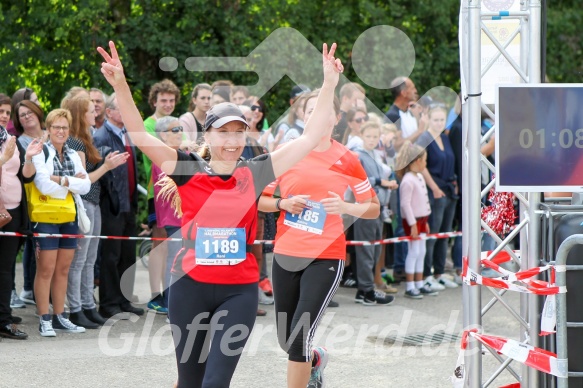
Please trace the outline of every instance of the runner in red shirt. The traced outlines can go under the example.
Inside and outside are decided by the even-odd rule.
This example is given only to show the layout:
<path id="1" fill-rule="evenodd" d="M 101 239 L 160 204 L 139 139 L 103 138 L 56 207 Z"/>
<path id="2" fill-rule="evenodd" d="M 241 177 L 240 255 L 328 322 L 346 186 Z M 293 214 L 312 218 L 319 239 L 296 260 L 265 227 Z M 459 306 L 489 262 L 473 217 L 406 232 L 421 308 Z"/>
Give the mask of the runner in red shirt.
<path id="1" fill-rule="evenodd" d="M 318 144 L 327 131 L 331 104 L 342 67 L 339 59 L 334 58 L 335 44 L 328 50 L 325 43 L 323 47 L 323 62 L 324 82 L 311 119 L 301 137 L 272 153 L 246 161 L 240 159 L 245 143 L 245 136 L 248 125 L 238 107 L 230 103 L 217 104 L 207 112 L 205 123 L 205 155 L 210 151 L 209 158 L 172 149 L 146 132 L 140 115 L 133 101 L 114 43 L 110 42 L 111 57 L 102 47 L 97 49 L 105 60 L 101 70 L 107 80 L 115 90 L 123 120 L 134 143 L 174 181 L 181 199 L 183 248 L 175 259 L 169 295 L 169 308 L 178 366 L 178 387 L 228 386 L 255 320 L 259 274 L 255 258 L 250 252 L 250 245 L 254 241 L 257 218 L 257 199 L 264 187 L 302 159 Z"/>
<path id="2" fill-rule="evenodd" d="M 288 354 L 288 387 L 323 387 L 322 371 L 328 361 L 325 348 L 318 347 L 312 351 L 312 341 L 319 322 L 338 287 L 344 267 L 345 249 L 346 244 L 341 215 L 345 214 L 357 217 L 374 219 L 379 216 L 379 202 L 369 182 L 367 175 L 357 157 L 344 146 L 330 138 L 340 114 L 337 100 L 327 106 L 328 118 L 325 124 L 325 133 L 317 147 L 298 163 L 267 187 L 259 202 L 261 211 L 280 211 L 275 242 L 272 276 L 279 344 Z M 319 105 L 324 90 L 311 92 L 305 99 L 304 106 L 306 120 L 321 110 Z M 394 297 L 384 295 L 377 298 L 373 289 L 371 295 L 362 295 L 376 303 L 389 304 Z M 344 194 L 350 187 L 358 203 L 348 203 L 343 201 Z M 281 198 L 271 197 L 279 185 Z M 285 319 L 285 326 L 279 324 L 281 319 Z M 294 144 L 295 140 L 285 144 Z"/>

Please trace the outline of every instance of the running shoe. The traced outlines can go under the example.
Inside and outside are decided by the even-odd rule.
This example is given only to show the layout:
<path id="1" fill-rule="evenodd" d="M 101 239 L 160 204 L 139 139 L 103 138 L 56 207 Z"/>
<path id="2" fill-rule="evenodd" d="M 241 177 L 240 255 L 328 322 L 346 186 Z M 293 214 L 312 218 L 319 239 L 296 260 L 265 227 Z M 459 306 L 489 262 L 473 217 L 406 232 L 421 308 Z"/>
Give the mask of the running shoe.
<path id="1" fill-rule="evenodd" d="M 430 287 L 426 285 L 425 285 L 419 289 L 421 295 L 433 296 L 437 296 L 439 293 Z"/>
<path id="2" fill-rule="evenodd" d="M 439 283 L 433 276 L 430 276 L 425 279 L 425 283 L 424 286 L 428 286 L 431 289 L 435 291 L 441 291 L 445 290 L 445 286 Z"/>
<path id="3" fill-rule="evenodd" d="M 165 315 L 168 314 L 168 308 L 163 305 L 162 298 L 157 297 L 147 303 L 147 306 L 148 310 L 153 311 L 157 314 L 161 314 Z"/>
<path id="4" fill-rule="evenodd" d="M 422 299 L 423 297 L 423 296 L 420 291 L 420 290 L 414 288 L 410 290 L 407 290 L 404 295 L 406 297 L 413 299 Z"/>
<path id="5" fill-rule="evenodd" d="M 25 308 L 25 302 L 22 301 L 19 297 L 15 290 L 12 290 L 11 295 L 10 303 L 10 307 L 13 309 L 18 308 Z"/>
<path id="6" fill-rule="evenodd" d="M 327 364 L 328 360 L 328 354 L 325 348 L 321 347 L 315 347 L 314 350 L 314 355 L 317 359 L 315 365 L 312 367 L 311 372 L 310 379 L 308 383 L 307 388 L 324 388 L 324 377 L 323 372 Z"/>

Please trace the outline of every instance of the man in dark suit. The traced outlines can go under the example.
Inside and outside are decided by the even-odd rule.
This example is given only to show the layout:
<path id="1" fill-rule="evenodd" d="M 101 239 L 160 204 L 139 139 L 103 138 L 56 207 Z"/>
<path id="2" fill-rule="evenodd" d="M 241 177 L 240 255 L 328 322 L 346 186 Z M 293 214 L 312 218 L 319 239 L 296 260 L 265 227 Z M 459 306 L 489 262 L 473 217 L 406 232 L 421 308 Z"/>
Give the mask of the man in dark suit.
<path id="1" fill-rule="evenodd" d="M 124 127 L 121 115 L 118 109 L 116 96 L 113 94 L 107 99 L 105 107 L 107 119 L 102 128 L 95 133 L 94 140 L 96 147 L 108 147 L 111 151 L 130 152 L 130 157 L 127 163 L 116 168 L 105 174 L 101 180 L 102 188 L 100 205 L 102 217 L 102 234 L 109 236 L 136 236 L 136 220 L 138 196 L 137 185 L 137 165 L 135 149 L 131 143 Z M 143 315 L 144 310 L 131 305 L 130 300 L 133 294 L 135 275 L 136 249 L 136 242 L 128 240 L 115 240 L 102 240 L 99 289 L 100 315 L 106 318 L 125 312 Z M 126 318 L 122 313 L 118 318 Z"/>

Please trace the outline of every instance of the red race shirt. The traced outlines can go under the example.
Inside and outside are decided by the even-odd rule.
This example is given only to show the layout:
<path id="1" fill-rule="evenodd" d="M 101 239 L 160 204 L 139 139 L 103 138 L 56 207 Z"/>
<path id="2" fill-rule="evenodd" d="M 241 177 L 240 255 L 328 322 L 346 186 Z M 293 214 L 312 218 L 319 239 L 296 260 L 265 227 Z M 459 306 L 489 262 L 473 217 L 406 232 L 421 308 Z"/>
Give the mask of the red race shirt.
<path id="1" fill-rule="evenodd" d="M 331 197 L 328 191 L 334 192 L 342 198 L 349 187 L 352 191 L 358 203 L 369 200 L 376 195 L 360 162 L 356 156 L 340 143 L 332 140 L 331 148 L 323 152 L 312 151 L 308 156 L 294 166 L 265 189 L 263 194 L 272 196 L 279 185 L 281 198 L 287 198 L 291 195 L 310 195 L 309 200 L 319 202 L 323 199 Z M 317 234 L 291 227 L 284 224 L 286 212 L 282 210 L 278 220 L 274 251 L 279 254 L 307 258 L 336 259 L 344 259 L 346 254 L 346 244 L 342 219 L 339 215 L 327 214 L 322 234 Z"/>
<path id="2" fill-rule="evenodd" d="M 194 153 L 188 155 L 179 150 L 177 167 L 171 177 L 177 185 L 182 204 L 182 237 L 187 240 L 196 240 L 197 228 L 245 228 L 247 244 L 252 245 L 256 236 L 257 212 L 257 201 L 260 194 L 267 184 L 275 179 L 270 155 L 262 155 L 247 161 L 240 161 L 231 175 L 220 175 L 215 173 L 207 162 Z M 246 252 L 246 259 L 237 265 L 199 265 L 195 263 L 195 249 L 191 246 L 182 249 L 175 259 L 172 272 L 179 275 L 186 274 L 198 282 L 221 284 L 248 284 L 259 281 L 259 272 L 255 258 L 250 252 Z"/>

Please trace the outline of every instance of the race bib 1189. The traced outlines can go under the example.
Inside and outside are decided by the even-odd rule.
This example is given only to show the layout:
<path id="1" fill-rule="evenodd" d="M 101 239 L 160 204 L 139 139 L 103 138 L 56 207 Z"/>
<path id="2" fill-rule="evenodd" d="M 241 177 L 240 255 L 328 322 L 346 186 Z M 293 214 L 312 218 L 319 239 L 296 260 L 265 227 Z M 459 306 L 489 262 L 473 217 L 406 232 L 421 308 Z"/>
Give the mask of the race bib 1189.
<path id="1" fill-rule="evenodd" d="M 196 260 L 196 264 L 203 265 L 233 265 L 238 264 L 246 259 L 246 234 L 244 228 L 204 228 L 198 227 L 195 246 Z"/>

